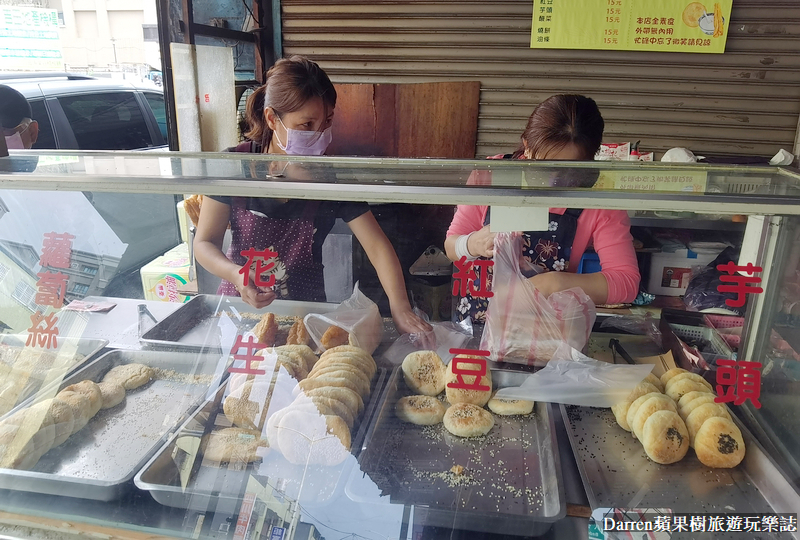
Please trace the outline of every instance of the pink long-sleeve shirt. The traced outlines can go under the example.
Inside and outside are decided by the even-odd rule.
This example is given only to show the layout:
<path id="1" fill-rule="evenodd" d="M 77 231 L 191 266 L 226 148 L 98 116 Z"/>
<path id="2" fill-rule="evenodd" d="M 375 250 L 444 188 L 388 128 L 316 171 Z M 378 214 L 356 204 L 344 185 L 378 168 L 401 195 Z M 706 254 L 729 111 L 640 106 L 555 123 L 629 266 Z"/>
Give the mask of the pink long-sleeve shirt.
<path id="1" fill-rule="evenodd" d="M 637 297 L 640 277 L 630 229 L 630 221 L 626 211 L 585 209 L 578 218 L 576 232 L 572 248 L 568 270 L 574 273 L 587 247 L 592 246 L 598 254 L 602 268 L 601 273 L 606 279 L 608 284 L 608 294 L 606 303 L 611 304 L 632 302 Z M 482 228 L 488 210 L 488 206 L 468 205 L 459 205 L 447 233 L 448 236 L 469 234 Z M 474 171 L 468 180 L 467 185 L 491 185 L 491 173 L 487 171 Z M 549 208 L 550 212 L 560 214 L 565 212 L 566 208 Z"/>

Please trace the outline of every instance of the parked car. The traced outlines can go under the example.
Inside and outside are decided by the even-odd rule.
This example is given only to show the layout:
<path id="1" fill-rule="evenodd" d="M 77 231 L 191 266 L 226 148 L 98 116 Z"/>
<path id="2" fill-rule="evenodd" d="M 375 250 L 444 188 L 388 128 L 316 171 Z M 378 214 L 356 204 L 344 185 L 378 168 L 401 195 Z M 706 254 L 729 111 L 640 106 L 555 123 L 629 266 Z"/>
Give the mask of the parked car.
<path id="1" fill-rule="evenodd" d="M 166 114 L 163 93 L 160 89 L 136 87 L 128 82 L 63 73 L 0 73 L 0 82 L 21 92 L 31 105 L 32 118 L 39 123 L 39 137 L 32 149 L 123 150 L 168 150 Z M 175 196 L 158 194 L 83 193 L 121 241 L 128 245 L 116 270 L 117 278 L 106 288 L 105 293 L 120 296 L 142 297 L 138 269 L 178 244 L 180 237 Z M 152 230 L 162 231 L 156 238 L 151 235 Z"/>

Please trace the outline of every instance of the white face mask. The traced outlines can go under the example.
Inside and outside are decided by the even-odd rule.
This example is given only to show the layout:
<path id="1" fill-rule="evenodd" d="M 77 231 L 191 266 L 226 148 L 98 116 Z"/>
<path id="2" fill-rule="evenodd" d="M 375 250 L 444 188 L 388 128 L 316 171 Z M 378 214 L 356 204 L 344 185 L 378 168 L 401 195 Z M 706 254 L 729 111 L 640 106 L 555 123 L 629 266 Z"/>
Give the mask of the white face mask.
<path id="1" fill-rule="evenodd" d="M 6 136 L 5 139 L 6 145 L 9 150 L 14 149 L 25 149 L 21 136 L 22 135 L 18 132 L 10 136 Z"/>
<path id="2" fill-rule="evenodd" d="M 282 143 L 276 132 L 274 134 L 277 144 L 282 150 L 288 154 L 297 155 L 322 155 L 325 151 L 332 140 L 332 135 L 330 126 L 322 132 L 314 131 L 303 131 L 286 128 L 279 116 L 279 121 L 287 133 L 287 141 L 285 147 Z"/>

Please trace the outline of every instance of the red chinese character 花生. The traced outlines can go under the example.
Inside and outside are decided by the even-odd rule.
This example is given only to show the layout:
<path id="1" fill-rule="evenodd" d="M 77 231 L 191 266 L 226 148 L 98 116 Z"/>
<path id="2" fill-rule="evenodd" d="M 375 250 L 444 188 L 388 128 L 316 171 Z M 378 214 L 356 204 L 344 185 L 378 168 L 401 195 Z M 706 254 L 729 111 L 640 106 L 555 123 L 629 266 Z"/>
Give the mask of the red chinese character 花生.
<path id="1" fill-rule="evenodd" d="M 742 405 L 749 399 L 755 408 L 760 408 L 761 369 L 762 364 L 757 362 L 717 359 L 716 390 L 718 395 L 714 401 L 718 403 L 728 403 L 732 402 L 736 405 Z"/>
<path id="2" fill-rule="evenodd" d="M 744 307 L 746 300 L 745 295 L 754 293 L 757 294 L 763 292 L 763 288 L 748 284 L 761 283 L 761 278 L 752 275 L 763 270 L 761 267 L 757 267 L 749 263 L 745 266 L 740 266 L 735 264 L 731 261 L 724 265 L 718 265 L 717 270 L 728 273 L 729 275 L 721 275 L 720 280 L 725 283 L 735 283 L 735 285 L 720 285 L 716 288 L 718 292 L 729 292 L 736 293 L 737 299 L 726 299 L 726 305 L 733 307 Z M 740 275 L 736 272 L 744 272 L 751 275 L 747 276 Z"/>
<path id="3" fill-rule="evenodd" d="M 54 313 L 52 313 L 45 317 L 42 312 L 37 311 L 30 317 L 32 324 L 28 330 L 29 334 L 26 342 L 26 346 L 40 347 L 49 349 L 57 347 L 58 328 L 55 326 L 58 320 Z"/>
<path id="4" fill-rule="evenodd" d="M 75 236 L 65 233 L 59 233 L 52 232 L 44 234 L 44 238 L 41 256 L 39 262 L 42 267 L 63 268 L 69 268 L 71 256 L 72 242 Z"/>
<path id="5" fill-rule="evenodd" d="M 241 251 L 241 256 L 248 258 L 245 264 L 238 272 L 243 275 L 243 285 L 247 286 L 249 282 L 251 266 L 255 263 L 255 273 L 254 282 L 257 287 L 274 287 L 276 280 L 275 275 L 272 273 L 266 281 L 261 279 L 262 273 L 270 270 L 275 267 L 275 263 L 270 261 L 270 259 L 277 257 L 278 253 L 269 249 L 257 250 L 250 248 L 251 249 Z"/>
<path id="6" fill-rule="evenodd" d="M 265 348 L 266 344 L 258 343 L 253 336 L 249 336 L 246 342 L 243 340 L 241 335 L 237 335 L 236 341 L 232 350 L 234 359 L 244 361 L 247 365 L 243 368 L 230 367 L 228 371 L 232 373 L 243 373 L 251 375 L 264 375 L 267 371 L 258 369 L 251 364 L 254 362 L 260 362 L 264 358 L 255 354 L 256 351 Z M 246 350 L 245 354 L 238 354 L 239 350 L 243 348 Z"/>
<path id="7" fill-rule="evenodd" d="M 456 382 L 449 382 L 447 386 L 454 389 L 477 390 L 486 391 L 490 390 L 490 386 L 481 384 L 482 379 L 487 375 L 487 366 L 485 357 L 490 355 L 489 351 L 479 350 L 455 349 L 450 349 L 449 353 L 457 355 L 451 361 L 451 369 L 456 378 Z M 468 382 L 464 377 L 472 377 L 472 381 Z"/>
<path id="8" fill-rule="evenodd" d="M 35 302 L 40 305 L 46 305 L 56 307 L 62 307 L 67 287 L 68 279 L 68 274 L 49 272 L 42 272 L 37 274 L 39 278 L 37 285 L 38 289 L 35 298 Z"/>

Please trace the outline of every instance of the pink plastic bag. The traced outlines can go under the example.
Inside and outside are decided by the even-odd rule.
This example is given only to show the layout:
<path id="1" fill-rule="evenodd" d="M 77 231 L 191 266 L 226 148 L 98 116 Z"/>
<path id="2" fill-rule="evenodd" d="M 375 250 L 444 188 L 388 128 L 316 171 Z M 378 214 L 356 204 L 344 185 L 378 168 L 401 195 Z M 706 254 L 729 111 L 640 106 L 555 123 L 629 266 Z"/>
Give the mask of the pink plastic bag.
<path id="1" fill-rule="evenodd" d="M 521 237 L 519 233 L 499 233 L 496 237 L 492 288 L 494 295 L 490 300 L 486 316 L 486 324 L 482 335 L 480 348 L 490 351 L 490 360 L 535 365 L 545 365 L 563 342 L 578 350 L 582 350 L 588 341 L 596 316 L 595 305 L 582 289 L 574 288 L 554 293 L 548 299 L 520 272 Z"/>

